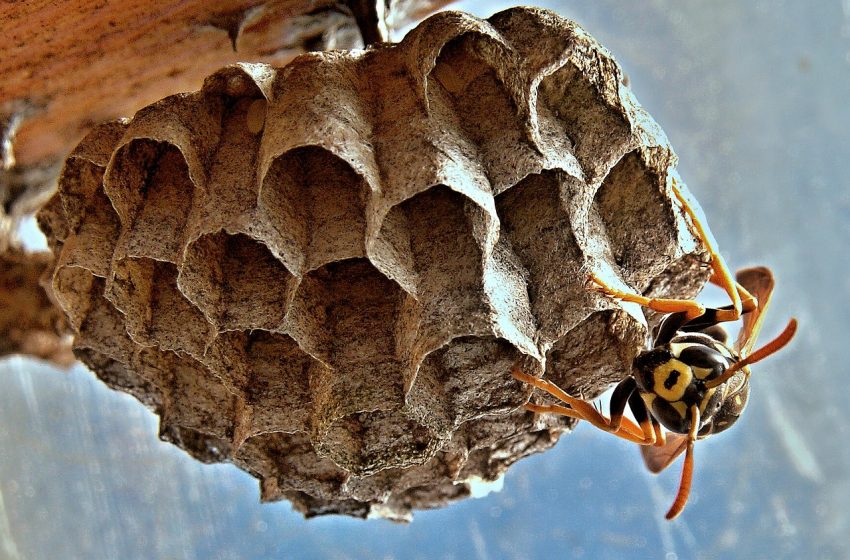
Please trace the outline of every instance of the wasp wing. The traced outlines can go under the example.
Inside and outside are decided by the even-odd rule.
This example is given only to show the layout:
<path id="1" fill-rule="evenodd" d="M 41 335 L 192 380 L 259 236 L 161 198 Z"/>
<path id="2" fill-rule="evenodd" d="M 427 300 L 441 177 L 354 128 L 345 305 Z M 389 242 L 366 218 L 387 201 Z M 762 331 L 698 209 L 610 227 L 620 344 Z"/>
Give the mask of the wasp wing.
<path id="1" fill-rule="evenodd" d="M 649 471 L 656 474 L 662 471 L 672 464 L 679 455 L 686 450 L 688 441 L 687 435 L 675 433 L 667 433 L 665 444 L 661 446 L 649 445 L 645 445 L 641 446 L 641 451 L 644 462 Z"/>
<path id="2" fill-rule="evenodd" d="M 771 270 L 765 267 L 755 267 L 739 270 L 736 274 L 736 281 L 758 300 L 758 308 L 742 316 L 743 325 L 734 347 L 741 357 L 745 357 L 750 354 L 757 340 L 774 287 L 774 280 Z"/>

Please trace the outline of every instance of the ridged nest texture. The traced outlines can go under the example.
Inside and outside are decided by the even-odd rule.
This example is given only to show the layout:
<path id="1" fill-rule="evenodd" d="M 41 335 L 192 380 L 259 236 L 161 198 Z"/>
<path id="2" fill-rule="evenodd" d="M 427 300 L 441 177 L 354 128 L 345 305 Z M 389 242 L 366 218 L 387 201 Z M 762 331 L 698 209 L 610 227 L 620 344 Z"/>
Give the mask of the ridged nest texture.
<path id="1" fill-rule="evenodd" d="M 706 277 L 698 262 L 703 252 L 671 198 L 675 157 L 663 133 L 634 100 L 610 54 L 576 24 L 544 10 L 517 7 L 483 20 L 458 12 L 443 12 L 424 21 L 400 43 L 354 52 L 308 53 L 283 68 L 243 63 L 214 73 L 199 92 L 171 96 L 138 112 L 133 119 L 99 126 L 82 141 L 64 165 L 58 193 L 39 216 L 57 260 L 47 283 L 75 329 L 75 354 L 110 386 L 130 393 L 161 415 L 161 435 L 204 461 L 230 461 L 261 479 L 263 499 L 289 498 L 305 514 L 340 513 L 404 518 L 412 508 L 435 507 L 469 494 L 468 480 L 494 480 L 519 458 L 551 446 L 569 425 L 564 419 L 536 418 L 520 409 L 531 392 L 508 373 L 515 362 L 587 397 L 625 376 L 647 333 L 642 319 L 587 289 L 587 269 L 608 270 L 622 283 L 643 290 L 694 294 Z"/>

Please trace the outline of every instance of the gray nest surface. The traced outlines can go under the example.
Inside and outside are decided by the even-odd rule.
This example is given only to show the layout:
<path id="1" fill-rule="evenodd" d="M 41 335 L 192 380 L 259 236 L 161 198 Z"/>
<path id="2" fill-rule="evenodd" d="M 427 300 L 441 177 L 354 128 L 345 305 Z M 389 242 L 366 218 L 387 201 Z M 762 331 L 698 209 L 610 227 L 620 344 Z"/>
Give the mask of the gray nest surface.
<path id="1" fill-rule="evenodd" d="M 517 7 L 484 20 L 459 12 L 443 12 L 423 22 L 400 43 L 362 51 L 307 53 L 281 69 L 252 63 L 227 67 L 209 77 L 199 92 L 171 96 L 140 111 L 130 120 L 104 124 L 88 135 L 65 162 L 58 193 L 39 215 L 56 258 L 47 283 L 73 326 L 76 356 L 111 387 L 131 394 L 161 416 L 161 436 L 204 462 L 231 462 L 260 479 L 263 500 L 287 499 L 308 516 L 333 513 L 406 519 L 413 508 L 437 507 L 469 495 L 471 481 L 495 481 L 516 460 L 551 447 L 570 422 L 523 411 L 531 389 L 509 376 L 518 360 L 527 372 L 545 375 L 572 393 L 592 397 L 627 374 L 648 333 L 644 319 L 587 288 L 587 269 L 607 270 L 616 281 L 642 292 L 692 296 L 705 281 L 704 254 L 671 194 L 676 158 L 662 131 L 635 101 L 611 55 L 575 23 L 544 10 Z"/>

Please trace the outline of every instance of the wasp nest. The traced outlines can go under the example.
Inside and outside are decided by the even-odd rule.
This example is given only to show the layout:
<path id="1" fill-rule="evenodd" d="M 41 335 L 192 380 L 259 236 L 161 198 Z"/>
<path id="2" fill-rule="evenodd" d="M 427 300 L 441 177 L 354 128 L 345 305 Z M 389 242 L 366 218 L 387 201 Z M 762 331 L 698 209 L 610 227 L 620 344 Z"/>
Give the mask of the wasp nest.
<path id="1" fill-rule="evenodd" d="M 470 480 L 495 480 L 517 459 L 552 446 L 568 422 L 536 417 L 521 410 L 531 391 L 510 377 L 511 366 L 520 359 L 528 372 L 544 373 L 569 390 L 591 396 L 625 376 L 647 332 L 644 322 L 586 288 L 587 267 L 605 268 L 637 290 L 692 294 L 706 278 L 697 261 L 702 253 L 670 196 L 675 157 L 660 129 L 635 102 L 610 54 L 574 23 L 544 10 L 517 7 L 484 20 L 451 11 L 426 20 L 400 43 L 362 51 L 311 53 L 282 68 L 243 63 L 210 76 L 200 92 L 172 96 L 138 112 L 132 120 L 101 125 L 78 146 L 65 163 L 59 191 L 39 217 L 58 259 L 48 282 L 75 330 L 75 354 L 109 386 L 131 393 L 161 416 L 161 436 L 203 461 L 230 461 L 260 479 L 263 500 L 288 499 L 307 515 L 338 513 L 405 518 L 413 508 L 436 507 L 470 494 Z"/>

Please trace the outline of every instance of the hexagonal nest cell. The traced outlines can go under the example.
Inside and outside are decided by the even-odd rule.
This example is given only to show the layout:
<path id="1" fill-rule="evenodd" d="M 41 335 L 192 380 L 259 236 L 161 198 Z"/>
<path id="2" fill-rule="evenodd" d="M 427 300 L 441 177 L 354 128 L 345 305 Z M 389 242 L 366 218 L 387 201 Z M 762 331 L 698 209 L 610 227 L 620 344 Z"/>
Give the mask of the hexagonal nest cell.
<path id="1" fill-rule="evenodd" d="M 531 389 L 510 377 L 511 366 L 521 360 L 526 371 L 545 375 L 569 390 L 591 398 L 626 375 L 647 334 L 646 321 L 587 288 L 587 269 L 607 270 L 615 280 L 643 292 L 693 296 L 707 277 L 699 262 L 705 255 L 672 197 L 675 157 L 662 131 L 636 103 L 611 55 L 576 24 L 543 9 L 515 8 L 486 19 L 445 11 L 423 22 L 400 43 L 351 52 L 310 53 L 281 69 L 252 63 L 228 67 L 209 77 L 199 92 L 170 96 L 124 121 L 103 124 L 88 135 L 65 162 L 58 193 L 39 215 L 57 261 L 46 282 L 74 329 L 76 355 L 109 386 L 134 395 L 161 417 L 161 436 L 204 462 L 231 462 L 260 479 L 262 500 L 288 499 L 307 516 L 332 513 L 407 519 L 412 509 L 437 507 L 469 495 L 472 480 L 494 481 L 516 460 L 551 447 L 571 423 L 523 411 Z"/>

